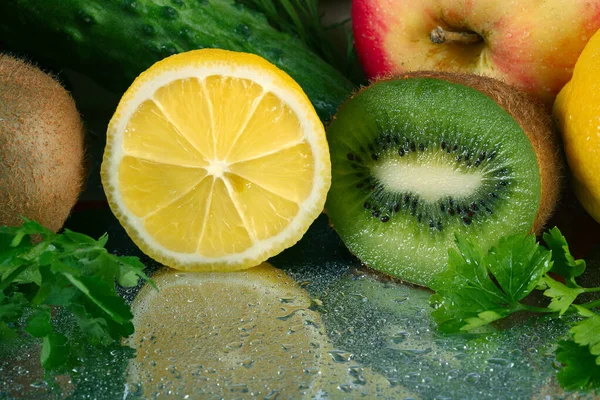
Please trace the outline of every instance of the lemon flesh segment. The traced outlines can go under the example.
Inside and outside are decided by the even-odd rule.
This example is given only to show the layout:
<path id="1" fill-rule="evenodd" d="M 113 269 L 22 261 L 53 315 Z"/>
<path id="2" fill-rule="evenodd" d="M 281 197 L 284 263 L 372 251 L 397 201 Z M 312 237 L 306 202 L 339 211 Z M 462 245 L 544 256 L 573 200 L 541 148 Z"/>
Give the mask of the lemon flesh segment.
<path id="1" fill-rule="evenodd" d="M 196 147 L 186 139 L 164 112 L 153 100 L 147 100 L 138 107 L 126 126 L 123 144 L 125 154 L 135 157 L 174 165 L 204 167 L 208 166 L 208 161 Z"/>
<path id="2" fill-rule="evenodd" d="M 182 272 L 165 269 L 152 277 L 160 291 L 145 285 L 132 304 L 134 333 L 126 342 L 136 350 L 136 357 L 131 360 L 126 373 L 129 391 L 147 398 L 153 398 L 165 395 L 175 398 L 184 398 L 189 395 L 195 398 L 229 398 L 239 396 L 245 398 L 341 398 L 349 395 L 368 398 L 408 398 L 408 391 L 398 386 L 394 387 L 382 376 L 350 360 L 341 361 L 334 356 L 344 351 L 333 347 L 324 330 L 319 313 L 310 309 L 311 301 L 308 293 L 283 271 L 265 263 L 245 271 L 227 272 Z"/>
<path id="3" fill-rule="evenodd" d="M 322 210 L 330 180 L 329 153 L 323 126 L 306 96 L 291 78 L 258 56 L 213 49 L 178 54 L 156 64 L 138 78 L 123 97 L 109 126 L 102 170 L 102 180 L 111 208 L 134 241 L 142 250 L 163 264 L 182 270 L 233 270 L 251 267 L 295 243 Z"/>

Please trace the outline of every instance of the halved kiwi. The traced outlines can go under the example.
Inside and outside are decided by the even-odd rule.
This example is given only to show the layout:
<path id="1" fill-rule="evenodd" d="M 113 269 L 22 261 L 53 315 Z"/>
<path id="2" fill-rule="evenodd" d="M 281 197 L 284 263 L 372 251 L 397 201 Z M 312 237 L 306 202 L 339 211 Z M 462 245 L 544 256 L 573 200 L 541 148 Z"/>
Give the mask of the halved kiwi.
<path id="1" fill-rule="evenodd" d="M 556 204 L 559 191 L 560 164 L 559 147 L 547 111 L 523 94 L 497 80 L 471 75 L 420 72 L 406 75 L 401 79 L 383 79 L 358 92 L 338 112 L 327 131 L 332 161 L 332 183 L 325 209 L 331 223 L 349 249 L 367 266 L 407 281 L 428 286 L 434 276 L 445 268 L 448 249 L 454 245 L 455 233 L 474 239 L 486 250 L 502 236 L 539 230 Z"/>

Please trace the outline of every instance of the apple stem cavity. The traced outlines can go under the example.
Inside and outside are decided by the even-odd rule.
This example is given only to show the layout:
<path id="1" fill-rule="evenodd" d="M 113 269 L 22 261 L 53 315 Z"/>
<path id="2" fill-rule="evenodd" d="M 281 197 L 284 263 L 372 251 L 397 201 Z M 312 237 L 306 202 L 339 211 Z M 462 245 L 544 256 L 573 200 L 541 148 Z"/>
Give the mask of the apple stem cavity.
<path id="1" fill-rule="evenodd" d="M 438 26 L 430 32 L 430 39 L 432 43 L 437 44 L 451 43 L 466 44 L 471 44 L 480 42 L 483 39 L 480 35 L 474 32 L 470 31 L 457 32 L 453 31 L 448 31 L 439 26 Z"/>

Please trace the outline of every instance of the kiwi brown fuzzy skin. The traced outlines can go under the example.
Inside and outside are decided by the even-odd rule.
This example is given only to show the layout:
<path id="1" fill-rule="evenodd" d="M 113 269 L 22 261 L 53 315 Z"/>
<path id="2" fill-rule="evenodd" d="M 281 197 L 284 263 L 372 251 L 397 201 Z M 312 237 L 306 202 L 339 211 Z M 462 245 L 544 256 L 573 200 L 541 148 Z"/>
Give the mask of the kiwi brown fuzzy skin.
<path id="1" fill-rule="evenodd" d="M 84 131 L 80 115 L 71 96 L 56 79 L 32 65 L 8 55 L 0 54 L 0 225 L 17 226 L 22 223 L 22 216 L 36 221 L 55 232 L 61 228 L 77 200 L 86 177 Z"/>
<path id="2" fill-rule="evenodd" d="M 384 76 L 370 83 L 386 80 L 421 78 L 429 78 L 438 79 L 470 87 L 479 91 L 491 98 L 515 119 L 529 139 L 536 153 L 541 183 L 541 199 L 539 209 L 532 228 L 533 233 L 540 234 L 546 223 L 552 215 L 559 201 L 563 187 L 565 163 L 559 136 L 548 110 L 541 101 L 526 93 L 499 80 L 481 75 L 433 71 L 415 71 L 396 76 Z M 367 88 L 363 87 L 359 92 Z"/>

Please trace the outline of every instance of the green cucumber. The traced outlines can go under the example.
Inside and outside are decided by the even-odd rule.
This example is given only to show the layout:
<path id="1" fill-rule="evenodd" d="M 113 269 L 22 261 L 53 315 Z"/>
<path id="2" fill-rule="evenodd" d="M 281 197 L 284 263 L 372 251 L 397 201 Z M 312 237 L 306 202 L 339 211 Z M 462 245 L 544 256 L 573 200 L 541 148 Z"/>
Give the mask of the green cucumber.
<path id="1" fill-rule="evenodd" d="M 117 93 L 123 93 L 134 78 L 157 61 L 172 54 L 199 48 L 219 48 L 258 54 L 287 72 L 304 89 L 322 120 L 327 121 L 355 87 L 343 75 L 312 52 L 298 38 L 278 31 L 269 24 L 265 16 L 231 0 L 0 0 L 0 41 L 5 49 L 24 53 L 28 56 L 56 68 L 69 68 L 88 76 L 104 87 Z"/>

